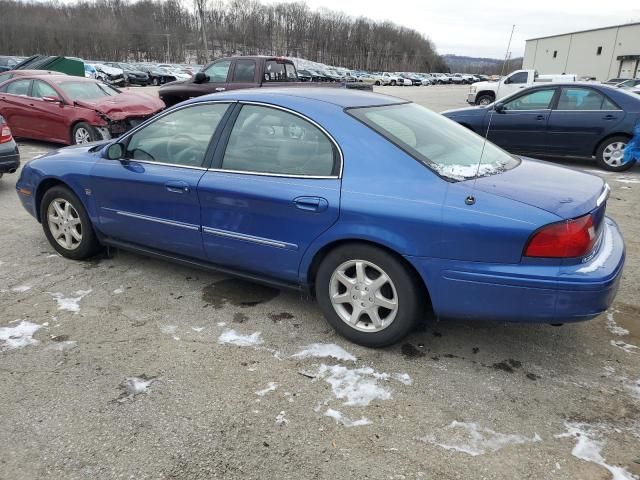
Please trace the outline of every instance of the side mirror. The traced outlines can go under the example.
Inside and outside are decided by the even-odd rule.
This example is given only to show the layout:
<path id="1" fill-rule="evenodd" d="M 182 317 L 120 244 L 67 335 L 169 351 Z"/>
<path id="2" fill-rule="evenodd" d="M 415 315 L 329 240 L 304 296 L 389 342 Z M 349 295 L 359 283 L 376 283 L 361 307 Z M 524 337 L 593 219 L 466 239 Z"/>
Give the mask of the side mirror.
<path id="1" fill-rule="evenodd" d="M 122 158 L 124 154 L 124 149 L 121 143 L 115 143 L 111 145 L 110 145 L 106 152 L 106 158 L 110 160 L 117 160 L 122 159 Z"/>
<path id="2" fill-rule="evenodd" d="M 506 109 L 505 105 L 501 102 L 499 102 L 495 104 L 494 108 L 495 112 L 500 113 L 505 113 L 503 112 L 507 110 Z"/>
<path id="3" fill-rule="evenodd" d="M 62 103 L 62 102 L 61 98 L 54 96 L 46 96 L 42 97 L 42 100 L 49 103 Z"/>
<path id="4" fill-rule="evenodd" d="M 207 76 L 206 74 L 202 72 L 199 72 L 195 74 L 193 78 L 194 83 L 200 84 L 205 82 L 207 78 Z"/>

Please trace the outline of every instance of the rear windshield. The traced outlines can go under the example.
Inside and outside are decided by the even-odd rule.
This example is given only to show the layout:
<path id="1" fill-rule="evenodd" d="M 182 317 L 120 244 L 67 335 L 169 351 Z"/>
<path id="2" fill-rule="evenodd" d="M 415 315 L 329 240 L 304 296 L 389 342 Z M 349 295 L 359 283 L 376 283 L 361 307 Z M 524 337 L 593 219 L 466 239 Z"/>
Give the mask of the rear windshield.
<path id="1" fill-rule="evenodd" d="M 298 79 L 294 65 L 290 63 L 281 62 L 274 60 L 270 60 L 265 62 L 264 82 L 278 82 L 297 81 Z"/>
<path id="2" fill-rule="evenodd" d="M 120 91 L 105 84 L 89 82 L 64 82 L 59 84 L 59 86 L 66 96 L 73 101 L 81 100 L 85 100 L 117 95 Z"/>
<path id="3" fill-rule="evenodd" d="M 348 113 L 358 119 L 443 177 L 454 181 L 458 181 L 500 173 L 518 165 L 519 161 L 508 153 L 457 123 L 414 103 L 348 109 Z"/>

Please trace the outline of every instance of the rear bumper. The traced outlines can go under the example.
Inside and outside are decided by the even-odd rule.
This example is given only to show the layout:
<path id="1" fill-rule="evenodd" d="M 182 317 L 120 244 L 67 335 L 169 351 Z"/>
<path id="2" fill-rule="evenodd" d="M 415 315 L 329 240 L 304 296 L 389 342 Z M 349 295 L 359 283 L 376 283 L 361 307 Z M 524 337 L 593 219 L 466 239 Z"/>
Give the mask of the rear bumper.
<path id="1" fill-rule="evenodd" d="M 13 173 L 19 168 L 20 164 L 20 156 L 17 147 L 10 153 L 0 153 L 0 173 Z"/>
<path id="2" fill-rule="evenodd" d="M 597 252 L 585 263 L 576 265 L 504 264 L 487 264 L 417 257 L 406 257 L 418 270 L 429 288 L 434 310 L 438 317 L 517 322 L 562 323 L 588 320 L 609 309 L 617 292 L 625 260 L 624 241 L 615 222 L 606 217 L 603 240 Z"/>

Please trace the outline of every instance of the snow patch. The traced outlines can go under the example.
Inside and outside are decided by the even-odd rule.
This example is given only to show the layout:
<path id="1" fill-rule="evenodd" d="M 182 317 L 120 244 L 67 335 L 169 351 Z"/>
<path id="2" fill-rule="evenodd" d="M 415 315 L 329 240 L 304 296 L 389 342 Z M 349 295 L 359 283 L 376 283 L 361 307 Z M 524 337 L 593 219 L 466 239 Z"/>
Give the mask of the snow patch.
<path id="1" fill-rule="evenodd" d="M 355 406 L 366 406 L 375 400 L 387 400 L 391 398 L 391 390 L 377 384 L 379 380 L 387 380 L 391 377 L 385 373 L 379 373 L 369 367 L 365 367 L 357 369 L 352 369 L 339 365 L 329 366 L 321 364 L 316 375 L 317 378 L 321 378 L 331 385 L 334 396 L 338 399 L 343 400 L 344 405 Z"/>
<path id="2" fill-rule="evenodd" d="M 120 287 L 114 290 L 113 289 L 113 294 L 118 295 L 123 293 L 124 292 L 124 288 L 125 287 L 121 286 Z"/>
<path id="3" fill-rule="evenodd" d="M 258 345 L 263 343 L 263 341 L 260 337 L 262 332 L 256 332 L 252 334 L 248 335 L 243 335 L 238 333 L 232 329 L 227 329 L 218 339 L 218 344 L 230 344 L 240 346 L 253 346 Z"/>
<path id="4" fill-rule="evenodd" d="M 33 334 L 43 326 L 23 320 L 17 325 L 13 327 L 0 327 L 0 341 L 4 341 L 3 347 L 10 349 L 22 348 L 29 345 L 35 345 L 39 343 L 39 341 L 33 338 Z"/>
<path id="5" fill-rule="evenodd" d="M 591 260 L 589 264 L 582 267 L 575 271 L 578 273 L 591 273 L 605 266 L 606 263 L 612 254 L 614 246 L 613 241 L 613 236 L 611 232 L 611 228 L 608 223 L 605 223 L 605 228 L 603 241 L 598 255 Z"/>
<path id="6" fill-rule="evenodd" d="M 630 385 L 627 385 L 627 388 L 632 391 L 631 392 L 634 397 L 639 400 L 640 400 L 640 378 L 639 378 Z"/>
<path id="7" fill-rule="evenodd" d="M 82 299 L 90 293 L 92 292 L 92 288 L 88 290 L 79 290 L 74 293 L 75 296 L 65 297 L 64 294 L 58 292 L 54 293 L 48 292 L 58 303 L 58 310 L 64 310 L 76 313 L 80 312 L 80 306 L 79 304 Z"/>
<path id="8" fill-rule="evenodd" d="M 454 421 L 443 429 L 448 432 L 452 430 L 450 439 L 443 441 L 438 441 L 434 435 L 427 435 L 417 439 L 421 441 L 439 446 L 445 449 L 465 453 L 472 456 L 482 455 L 488 451 L 493 452 L 497 451 L 509 445 L 516 445 L 520 444 L 538 442 L 542 440 L 537 433 L 531 438 L 516 434 L 506 434 L 500 433 L 488 428 L 482 428 L 473 422 L 464 422 Z"/>
<path id="9" fill-rule="evenodd" d="M 335 344 L 329 344 L 315 343 L 304 347 L 305 348 L 291 357 L 296 358 L 310 358 L 308 357 L 321 358 L 332 357 L 338 360 L 349 361 L 356 361 L 356 358 L 341 347 Z"/>
<path id="10" fill-rule="evenodd" d="M 336 423 L 344 425 L 346 427 L 352 427 L 368 425 L 372 423 L 371 421 L 364 417 L 362 417 L 358 420 L 352 420 L 347 417 L 339 411 L 328 408 L 325 413 L 325 416 L 332 418 L 336 421 Z"/>
<path id="11" fill-rule="evenodd" d="M 275 423 L 277 424 L 275 425 L 283 426 L 289 423 L 289 420 L 285 418 L 285 411 L 281 411 L 276 417 Z"/>
<path id="12" fill-rule="evenodd" d="M 406 385 L 412 385 L 413 382 L 410 376 L 406 373 L 394 373 L 393 375 L 392 373 L 392 378 Z"/>
<path id="13" fill-rule="evenodd" d="M 636 184 L 640 184 L 640 179 L 628 176 L 620 176 L 616 178 L 616 181 L 622 183 Z"/>
<path id="14" fill-rule="evenodd" d="M 32 287 L 33 286 L 25 285 L 22 285 L 14 287 L 10 290 L 13 292 L 20 293 L 25 292 L 31 289 Z"/>
<path id="15" fill-rule="evenodd" d="M 626 329 L 617 325 L 615 321 L 613 312 L 607 312 L 607 327 L 611 333 L 620 336 L 625 336 L 629 334 L 629 330 Z"/>
<path id="16" fill-rule="evenodd" d="M 589 425 L 580 423 L 565 423 L 565 427 L 567 428 L 567 432 L 563 434 L 555 435 L 556 438 L 560 438 L 573 437 L 577 439 L 576 444 L 572 450 L 572 455 L 580 459 L 597 464 L 608 470 L 612 475 L 612 480 L 637 480 L 638 477 L 627 471 L 626 467 L 612 466 L 606 463 L 601 453 L 603 447 L 605 443 L 603 440 L 594 439 L 592 429 Z"/>
<path id="17" fill-rule="evenodd" d="M 623 350 L 627 353 L 636 353 L 634 352 L 640 348 L 636 346 L 631 344 L 625 343 L 624 341 L 620 340 L 611 340 L 610 343 L 611 345 L 619 348 Z"/>
<path id="18" fill-rule="evenodd" d="M 264 396 L 271 392 L 276 390 L 278 386 L 278 384 L 274 382 L 269 382 L 266 388 L 262 390 L 256 391 L 255 394 L 259 396 Z"/>
<path id="19" fill-rule="evenodd" d="M 479 177 L 490 175 L 502 172 L 504 169 L 504 164 L 488 163 L 478 165 L 477 163 L 472 165 L 454 164 L 434 164 L 433 167 L 437 172 L 444 176 L 459 180 L 463 180 L 476 177 L 476 175 Z"/>
<path id="20" fill-rule="evenodd" d="M 126 379 L 119 385 L 123 392 L 121 396 L 120 400 L 123 400 L 127 398 L 132 398 L 140 394 L 149 392 L 149 387 L 156 381 L 156 377 L 148 378 L 144 376 L 140 377 L 130 377 Z"/>
<path id="21" fill-rule="evenodd" d="M 178 327 L 175 325 L 162 325 L 158 328 L 160 328 L 161 333 L 166 334 L 171 334 L 171 335 L 176 333 Z"/>
<path id="22" fill-rule="evenodd" d="M 226 325 L 226 322 L 219 322 L 218 321 L 217 326 L 222 327 Z"/>
<path id="23" fill-rule="evenodd" d="M 198 333 L 203 331 L 205 327 L 191 327 L 191 331 L 192 330 L 196 332 L 198 332 Z"/>
<path id="24" fill-rule="evenodd" d="M 74 348 L 78 345 L 76 341 L 72 341 L 68 341 L 58 342 L 54 344 L 50 345 L 49 349 L 59 351 L 66 351 Z"/>

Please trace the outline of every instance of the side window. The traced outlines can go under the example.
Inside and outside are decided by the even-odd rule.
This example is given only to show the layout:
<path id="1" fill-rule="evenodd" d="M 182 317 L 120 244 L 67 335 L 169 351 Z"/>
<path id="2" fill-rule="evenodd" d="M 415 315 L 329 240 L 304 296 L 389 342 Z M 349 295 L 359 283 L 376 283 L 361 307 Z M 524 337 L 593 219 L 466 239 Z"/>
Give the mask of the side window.
<path id="1" fill-rule="evenodd" d="M 37 98 L 41 98 L 46 96 L 59 98 L 60 96 L 52 87 L 44 82 L 39 80 L 35 80 L 33 85 L 32 90 L 31 96 Z"/>
<path id="2" fill-rule="evenodd" d="M 228 170 L 303 176 L 329 176 L 335 174 L 335 162 L 334 145 L 322 131 L 314 125 L 296 115 L 273 108 L 249 105 L 245 105 L 238 116 L 231 133 L 222 163 L 222 168 Z"/>
<path id="3" fill-rule="evenodd" d="M 548 109 L 555 93 L 555 89 L 548 89 L 546 90 L 539 90 L 522 95 L 515 99 L 505 103 L 505 108 L 508 110 L 537 110 Z"/>
<path id="4" fill-rule="evenodd" d="M 605 96 L 602 105 L 602 110 L 620 110 L 620 108 L 614 103 Z"/>
<path id="5" fill-rule="evenodd" d="M 602 94 L 592 89 L 586 88 L 568 88 L 566 87 L 561 89 L 561 92 L 557 108 L 559 110 L 601 110 L 606 99 Z M 614 105 L 614 109 L 618 109 Z M 604 109 L 612 109 L 607 107 Z"/>
<path id="6" fill-rule="evenodd" d="M 216 63 L 212 65 L 206 70 L 204 72 L 209 78 L 207 83 L 223 83 L 227 81 L 228 72 L 231 64 L 231 60 L 224 60 Z"/>
<path id="7" fill-rule="evenodd" d="M 204 104 L 184 108 L 166 115 L 135 133 L 129 138 L 124 158 L 196 167 L 202 166 L 211 138 L 227 109 L 229 104 Z"/>
<path id="8" fill-rule="evenodd" d="M 264 81 L 269 82 L 269 81 L 276 82 L 282 82 L 286 81 L 286 72 L 283 64 L 275 61 L 267 61 L 265 64 Z"/>
<path id="9" fill-rule="evenodd" d="M 508 81 L 505 83 L 514 84 L 523 84 L 527 82 L 528 74 L 527 72 L 520 72 L 515 74 L 508 78 Z"/>
<path id="10" fill-rule="evenodd" d="M 287 64 L 289 63 L 285 64 L 285 68 L 288 81 L 297 80 L 298 78 L 295 66 L 292 64 Z"/>
<path id="11" fill-rule="evenodd" d="M 1 74 L 0 75 L 0 83 L 2 83 L 12 78 L 13 76 L 14 75 L 10 72 L 5 73 Z"/>
<path id="12" fill-rule="evenodd" d="M 27 96 L 29 91 L 30 83 L 31 85 L 31 80 L 16 80 L 12 82 L 5 86 L 4 92 L 8 94 L 19 95 Z"/>
<path id="13" fill-rule="evenodd" d="M 235 66 L 232 81 L 237 83 L 244 82 L 254 82 L 255 74 L 256 64 L 254 60 L 237 60 Z"/>

